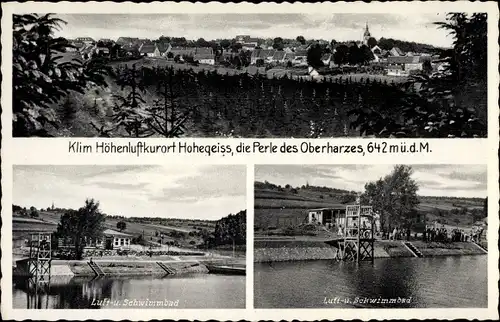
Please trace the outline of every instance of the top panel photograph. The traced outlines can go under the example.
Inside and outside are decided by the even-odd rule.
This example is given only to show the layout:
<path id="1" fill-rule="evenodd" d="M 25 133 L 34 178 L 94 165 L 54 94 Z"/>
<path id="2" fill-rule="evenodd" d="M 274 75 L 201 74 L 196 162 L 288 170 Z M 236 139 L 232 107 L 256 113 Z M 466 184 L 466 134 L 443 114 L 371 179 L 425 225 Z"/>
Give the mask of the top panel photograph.
<path id="1" fill-rule="evenodd" d="M 336 137 L 415 138 L 487 138 L 487 13 L 481 13 L 328 13 L 295 14 L 269 12 L 256 14 L 181 13 L 163 14 L 74 14 L 26 13 L 13 15 L 12 61 L 12 133 L 14 137 L 118 137 L 141 138 L 149 137 L 184 138 L 196 137 L 257 138 L 332 138 Z"/>

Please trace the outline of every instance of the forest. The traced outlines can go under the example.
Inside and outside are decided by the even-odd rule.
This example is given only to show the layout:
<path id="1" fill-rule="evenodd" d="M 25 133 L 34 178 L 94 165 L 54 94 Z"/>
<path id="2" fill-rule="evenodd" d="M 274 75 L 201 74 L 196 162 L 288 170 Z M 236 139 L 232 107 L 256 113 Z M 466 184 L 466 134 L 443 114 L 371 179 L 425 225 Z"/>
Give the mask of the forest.
<path id="1" fill-rule="evenodd" d="M 65 23 L 52 15 L 14 15 L 13 73 L 13 135 L 18 137 L 35 136 L 71 136 L 71 129 L 54 135 L 53 128 L 77 128 L 80 123 L 90 123 L 92 132 L 81 136 L 120 137 L 288 137 L 306 137 L 310 138 L 371 136 L 376 137 L 485 137 L 487 129 L 486 76 L 486 14 L 465 15 L 460 13 L 448 15 L 448 21 L 437 26 L 452 32 L 455 38 L 454 50 L 446 56 L 449 68 L 438 75 L 414 75 L 407 83 L 396 84 L 364 79 L 353 81 L 349 76 L 318 82 L 303 79 L 271 78 L 257 74 L 222 75 L 215 72 L 176 69 L 171 66 L 160 67 L 120 65 L 113 67 L 104 59 L 98 58 L 82 61 L 78 59 L 61 62 L 62 53 L 71 46 L 66 39 L 53 37 L 54 30 Z M 90 93 L 96 93 L 91 104 L 85 104 Z M 110 99 L 103 99 L 106 92 L 111 92 Z"/>
<path id="2" fill-rule="evenodd" d="M 246 209 L 235 214 L 231 214 L 217 221 L 213 233 L 207 234 L 204 237 L 204 242 L 207 247 L 214 247 L 226 245 L 246 245 Z"/>

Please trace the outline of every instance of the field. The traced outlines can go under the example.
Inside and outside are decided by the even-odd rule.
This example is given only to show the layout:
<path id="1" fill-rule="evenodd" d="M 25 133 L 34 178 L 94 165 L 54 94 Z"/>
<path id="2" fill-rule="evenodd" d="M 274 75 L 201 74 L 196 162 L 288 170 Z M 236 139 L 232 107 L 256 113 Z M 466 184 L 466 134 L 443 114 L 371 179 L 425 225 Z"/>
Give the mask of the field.
<path id="1" fill-rule="evenodd" d="M 186 223 L 180 227 L 145 223 L 138 223 L 123 219 L 126 223 L 126 228 L 123 232 L 131 235 L 134 237 L 138 237 L 139 235 L 143 235 L 146 242 L 150 242 L 154 245 L 158 245 L 159 237 L 160 234 L 164 234 L 163 243 L 170 241 L 177 241 L 179 246 L 193 248 L 189 241 L 193 241 L 197 244 L 202 244 L 202 238 L 196 235 L 190 237 L 188 232 L 200 231 L 194 227 L 200 227 L 200 225 L 196 226 L 196 224 L 192 225 Z M 56 224 L 58 223 L 62 214 L 61 212 L 54 211 L 40 211 L 37 219 Z M 116 225 L 121 219 L 107 217 L 105 224 L 105 228 L 108 229 L 118 230 Z M 168 235 L 174 231 L 182 233 L 185 236 L 176 235 L 175 237 Z M 37 228 L 37 224 L 33 224 L 33 229 Z M 213 231 L 213 228 L 202 227 Z"/>
<path id="2" fill-rule="evenodd" d="M 325 78 L 334 80 L 342 78 L 344 79 L 349 78 L 353 82 L 362 82 L 367 80 L 374 81 L 392 83 L 403 83 L 407 81 L 409 77 L 403 77 L 383 75 L 378 75 L 363 73 L 354 73 L 352 74 L 340 75 L 332 76 L 328 76 Z"/>
<path id="3" fill-rule="evenodd" d="M 314 189 L 295 189 L 296 191 L 284 189 L 281 191 L 270 188 L 265 188 L 260 184 L 256 186 L 254 193 L 255 198 L 254 200 L 255 228 L 257 232 L 268 229 L 270 227 L 284 228 L 298 225 L 307 221 L 307 210 L 316 208 L 343 207 L 343 202 L 349 191 L 339 191 L 337 190 L 329 192 L 314 191 Z M 479 198 L 474 199 L 470 198 L 466 198 L 426 197 L 424 196 L 420 198 L 420 203 L 417 208 L 420 213 L 426 215 L 426 220 L 430 223 L 434 221 L 439 221 L 440 223 L 464 227 L 470 227 L 474 221 L 469 212 L 465 214 L 458 211 L 464 207 L 471 211 L 482 211 L 483 207 L 483 200 Z"/>
<path id="4" fill-rule="evenodd" d="M 261 229 L 266 229 L 269 227 L 281 227 L 294 226 L 305 222 L 308 209 L 328 207 L 339 207 L 342 193 L 326 193 L 305 189 L 300 189 L 295 193 L 288 191 L 277 191 L 272 189 L 260 188 L 256 188 L 254 192 L 254 210 L 256 230 Z M 345 191 L 346 194 L 350 192 Z"/>

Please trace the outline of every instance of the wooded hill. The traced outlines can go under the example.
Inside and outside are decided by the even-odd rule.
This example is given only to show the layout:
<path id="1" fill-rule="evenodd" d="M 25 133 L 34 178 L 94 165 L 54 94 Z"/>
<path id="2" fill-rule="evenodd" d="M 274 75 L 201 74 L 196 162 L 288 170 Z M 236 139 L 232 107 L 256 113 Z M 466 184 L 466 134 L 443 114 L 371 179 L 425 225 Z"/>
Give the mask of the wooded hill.
<path id="1" fill-rule="evenodd" d="M 296 225 L 305 222 L 308 209 L 335 207 L 342 207 L 355 201 L 357 195 L 353 192 L 336 188 L 309 186 L 305 185 L 300 187 L 281 186 L 266 182 L 254 182 L 254 205 L 255 223 L 256 229 L 266 229 L 270 227 L 283 227 Z M 443 196 L 439 197 L 419 196 L 420 203 L 417 207 L 417 211 L 421 214 L 425 214 L 428 222 L 437 221 L 444 224 L 469 226 L 475 221 L 485 217 L 483 210 L 485 200 L 481 198 L 464 198 Z"/>

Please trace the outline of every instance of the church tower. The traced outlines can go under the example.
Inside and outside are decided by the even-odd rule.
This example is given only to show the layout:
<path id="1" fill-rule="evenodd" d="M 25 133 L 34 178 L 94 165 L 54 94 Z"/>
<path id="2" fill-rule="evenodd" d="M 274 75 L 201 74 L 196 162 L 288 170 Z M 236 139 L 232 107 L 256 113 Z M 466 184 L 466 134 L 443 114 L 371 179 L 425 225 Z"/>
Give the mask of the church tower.
<path id="1" fill-rule="evenodd" d="M 370 37 L 371 39 L 371 34 L 370 34 L 368 25 L 366 22 L 366 26 L 363 36 L 363 44 L 368 46 L 368 41 Z"/>

